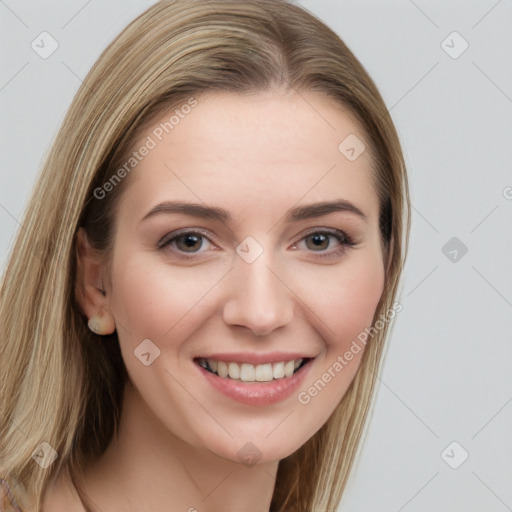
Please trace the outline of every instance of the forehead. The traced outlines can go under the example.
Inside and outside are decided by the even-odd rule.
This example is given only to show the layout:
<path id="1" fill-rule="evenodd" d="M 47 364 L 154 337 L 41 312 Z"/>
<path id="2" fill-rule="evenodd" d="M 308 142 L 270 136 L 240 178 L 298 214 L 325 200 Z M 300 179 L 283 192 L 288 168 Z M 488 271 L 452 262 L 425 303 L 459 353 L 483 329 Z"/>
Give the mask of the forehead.
<path id="1" fill-rule="evenodd" d="M 149 147 L 129 176 L 130 185 L 124 193 L 120 206 L 127 205 L 126 213 L 135 216 L 143 213 L 159 202 L 174 199 L 200 201 L 219 206 L 232 205 L 235 214 L 245 212 L 252 207 L 252 211 L 285 209 L 299 202 L 307 203 L 343 198 L 358 204 L 370 218 L 377 215 L 378 203 L 371 171 L 371 157 L 365 135 L 359 124 L 341 105 L 317 93 L 267 93 L 252 95 L 218 93 L 202 96 L 161 113 L 139 136 L 132 147 L 134 151 Z M 354 136 L 366 145 L 366 149 L 355 160 L 347 158 L 345 140 L 352 142 Z"/>

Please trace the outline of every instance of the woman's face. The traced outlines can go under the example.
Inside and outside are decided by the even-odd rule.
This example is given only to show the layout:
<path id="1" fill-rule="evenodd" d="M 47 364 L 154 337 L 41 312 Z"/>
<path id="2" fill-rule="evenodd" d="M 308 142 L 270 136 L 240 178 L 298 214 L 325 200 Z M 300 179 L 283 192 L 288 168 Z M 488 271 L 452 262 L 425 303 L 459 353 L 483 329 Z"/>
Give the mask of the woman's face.
<path id="1" fill-rule="evenodd" d="M 111 280 L 107 295 L 108 305 L 115 319 L 123 357 L 136 394 L 146 403 L 148 412 L 178 440 L 235 461 L 279 460 L 294 452 L 324 424 L 345 393 L 358 368 L 365 345 L 358 341 L 359 352 L 353 342 L 371 323 L 384 286 L 384 270 L 378 225 L 379 204 L 370 171 L 370 157 L 353 135 L 364 141 L 362 130 L 338 104 L 315 93 L 296 95 L 271 92 L 252 96 L 220 93 L 191 100 L 171 112 L 166 112 L 134 143 L 135 160 L 127 161 L 129 187 L 123 192 L 117 213 Z"/>

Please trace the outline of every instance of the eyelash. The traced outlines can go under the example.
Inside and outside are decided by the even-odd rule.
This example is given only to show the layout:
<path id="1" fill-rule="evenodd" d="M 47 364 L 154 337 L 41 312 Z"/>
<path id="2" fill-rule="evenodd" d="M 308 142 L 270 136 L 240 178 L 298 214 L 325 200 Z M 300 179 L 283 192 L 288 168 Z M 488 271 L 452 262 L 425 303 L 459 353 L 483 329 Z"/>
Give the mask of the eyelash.
<path id="1" fill-rule="evenodd" d="M 302 235 L 299 241 L 292 246 L 295 247 L 301 242 L 314 235 L 324 235 L 336 239 L 341 247 L 331 252 L 319 251 L 308 251 L 316 254 L 316 257 L 323 258 L 335 258 L 344 255 L 347 249 L 355 246 L 356 245 L 353 239 L 343 231 L 329 228 L 323 228 L 321 229 L 317 228 L 313 230 L 310 230 Z"/>
<path id="2" fill-rule="evenodd" d="M 344 232 L 336 229 L 327 228 L 323 228 L 309 231 L 303 234 L 299 241 L 293 245 L 294 248 L 301 242 L 313 235 L 326 235 L 335 238 L 339 243 L 341 247 L 335 251 L 325 254 L 324 251 L 309 251 L 314 253 L 318 252 L 317 257 L 322 258 L 330 258 L 339 257 L 345 253 L 347 249 L 355 246 L 356 244 L 352 238 Z M 191 229 L 188 228 L 165 235 L 157 244 L 158 249 L 163 249 L 171 245 L 171 243 L 184 236 L 189 235 L 200 236 L 205 238 L 212 244 L 209 233 L 199 229 Z M 185 259 L 191 259 L 196 258 L 195 253 L 186 253 L 178 250 L 179 257 Z"/>

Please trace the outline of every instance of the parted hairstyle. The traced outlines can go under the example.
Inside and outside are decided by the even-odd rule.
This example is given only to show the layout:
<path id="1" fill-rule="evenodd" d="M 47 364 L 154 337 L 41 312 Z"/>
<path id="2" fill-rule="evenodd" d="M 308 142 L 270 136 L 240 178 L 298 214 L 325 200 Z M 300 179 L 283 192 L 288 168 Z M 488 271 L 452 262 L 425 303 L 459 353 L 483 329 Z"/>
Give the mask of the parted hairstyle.
<path id="1" fill-rule="evenodd" d="M 12 482 L 13 493 L 22 506 L 39 509 L 50 480 L 63 469 L 75 480 L 88 462 L 101 456 L 118 430 L 126 373 L 116 333 L 101 339 L 87 328 L 87 319 L 78 306 L 75 291 L 77 229 L 84 226 L 91 244 L 109 260 L 113 244 L 116 206 L 130 176 L 126 176 L 103 198 L 97 192 L 118 171 L 140 131 L 165 110 L 217 91 L 247 94 L 269 91 L 318 92 L 344 106 L 361 125 L 371 156 L 371 173 L 380 206 L 379 222 L 386 272 L 383 294 L 375 312 L 373 323 L 393 308 L 406 256 L 410 221 L 410 208 L 406 170 L 399 139 L 383 99 L 365 69 L 336 34 L 307 10 L 284 0 L 160 0 L 131 22 L 100 56 L 78 90 L 44 162 L 7 263 L 0 290 L 0 476 Z M 271 509 L 280 512 L 334 512 L 339 504 L 367 425 L 390 322 L 369 336 L 358 372 L 345 395 L 323 427 L 298 450 L 280 462 Z M 58 457 L 48 469 L 36 463 L 31 454 L 44 441 L 58 452 Z"/>

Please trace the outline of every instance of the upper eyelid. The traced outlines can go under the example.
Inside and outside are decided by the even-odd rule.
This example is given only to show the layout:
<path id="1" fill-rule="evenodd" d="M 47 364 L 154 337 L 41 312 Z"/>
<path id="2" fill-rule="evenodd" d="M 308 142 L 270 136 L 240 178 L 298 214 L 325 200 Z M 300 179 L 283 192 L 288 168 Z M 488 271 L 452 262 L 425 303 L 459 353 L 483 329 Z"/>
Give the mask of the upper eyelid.
<path id="1" fill-rule="evenodd" d="M 332 228 L 320 228 L 318 229 L 314 229 L 301 233 L 300 238 L 293 244 L 296 245 L 303 241 L 308 237 L 314 234 L 320 233 L 328 236 L 335 239 L 340 245 L 345 246 L 357 246 L 357 240 L 349 234 L 343 230 Z"/>
<path id="2" fill-rule="evenodd" d="M 216 237 L 212 235 L 209 231 L 201 228 L 192 228 L 182 228 L 172 232 L 168 233 L 162 237 L 158 243 L 158 247 L 162 247 L 175 239 L 188 234 L 198 234 L 208 239 L 209 243 L 218 244 Z M 347 233 L 343 230 L 335 228 L 321 227 L 312 227 L 304 229 L 298 236 L 299 238 L 293 243 L 294 245 L 302 241 L 307 237 L 313 234 L 322 233 L 337 239 L 337 235 L 340 235 L 346 238 L 348 242 L 346 245 L 355 245 L 354 239 Z"/>
<path id="3" fill-rule="evenodd" d="M 159 241 L 157 245 L 160 246 L 160 245 L 171 241 L 181 236 L 192 233 L 195 234 L 199 234 L 211 241 L 215 241 L 216 237 L 211 235 L 208 231 L 200 228 L 183 228 L 172 232 L 165 234 Z"/>

